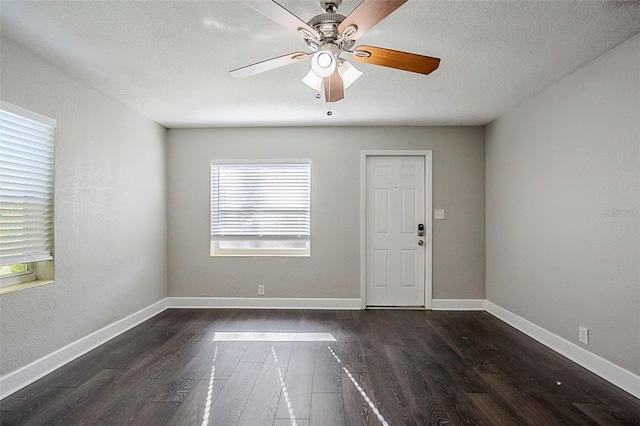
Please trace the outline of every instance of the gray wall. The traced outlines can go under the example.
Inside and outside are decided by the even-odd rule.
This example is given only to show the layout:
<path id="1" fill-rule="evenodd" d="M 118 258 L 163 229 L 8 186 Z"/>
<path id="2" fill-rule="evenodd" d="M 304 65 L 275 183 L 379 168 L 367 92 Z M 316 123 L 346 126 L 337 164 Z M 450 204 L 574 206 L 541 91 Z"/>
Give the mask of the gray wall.
<path id="1" fill-rule="evenodd" d="M 31 362 L 165 297 L 167 292 L 166 195 L 166 130 L 158 125 L 68 76 L 9 40 L 1 39 L 1 95 L 3 100 L 58 120 L 55 147 L 55 284 L 25 290 L 0 297 L 0 346 L 2 350 L 0 374 L 5 374 Z"/>
<path id="2" fill-rule="evenodd" d="M 433 298 L 485 298 L 484 241 L 484 131 L 482 127 L 452 128 L 381 128 L 266 128 L 244 129 L 173 129 L 169 131 L 169 296 L 257 297 L 257 284 L 265 284 L 267 297 L 360 298 L 360 151 L 378 149 L 432 149 L 434 161 L 434 208 L 446 208 L 446 221 L 434 221 Z M 312 256 L 307 258 L 209 258 L 210 161 L 225 159 L 284 159 L 299 158 L 312 160 Z"/>
<path id="3" fill-rule="evenodd" d="M 590 345 L 585 348 L 635 373 L 640 373 L 640 34 L 623 43 L 502 116 L 488 127 L 486 133 L 487 299 L 578 345 L 578 325 L 590 328 Z"/>

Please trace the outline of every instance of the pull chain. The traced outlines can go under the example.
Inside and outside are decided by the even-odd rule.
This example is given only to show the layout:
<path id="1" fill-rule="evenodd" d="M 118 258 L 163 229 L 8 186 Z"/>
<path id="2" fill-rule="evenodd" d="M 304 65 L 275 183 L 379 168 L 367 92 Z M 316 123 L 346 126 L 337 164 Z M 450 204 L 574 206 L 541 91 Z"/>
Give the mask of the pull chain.
<path id="1" fill-rule="evenodd" d="M 331 116 L 332 114 L 332 112 L 330 108 L 331 92 L 331 76 L 332 78 L 331 74 L 327 79 L 329 85 L 327 93 L 328 93 L 328 99 L 326 100 L 327 108 L 327 116 Z"/>

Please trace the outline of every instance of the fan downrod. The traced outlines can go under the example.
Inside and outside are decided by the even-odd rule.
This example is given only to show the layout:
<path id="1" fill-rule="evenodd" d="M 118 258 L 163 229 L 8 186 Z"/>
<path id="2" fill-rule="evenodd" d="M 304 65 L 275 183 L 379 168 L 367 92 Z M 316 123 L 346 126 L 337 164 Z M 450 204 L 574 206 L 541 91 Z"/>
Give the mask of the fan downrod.
<path id="1" fill-rule="evenodd" d="M 342 2 L 342 0 L 320 0 L 319 2 L 322 9 L 326 13 L 336 13 L 338 9 Z"/>

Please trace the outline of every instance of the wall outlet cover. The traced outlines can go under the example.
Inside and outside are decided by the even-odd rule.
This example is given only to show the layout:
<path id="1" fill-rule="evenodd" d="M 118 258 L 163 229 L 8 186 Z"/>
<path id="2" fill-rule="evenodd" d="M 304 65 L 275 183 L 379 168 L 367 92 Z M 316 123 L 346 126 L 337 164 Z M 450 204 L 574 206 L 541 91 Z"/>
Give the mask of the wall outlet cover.
<path id="1" fill-rule="evenodd" d="M 434 219 L 437 220 L 444 220 L 445 218 L 445 210 L 443 209 L 435 209 L 434 212 Z"/>
<path id="2" fill-rule="evenodd" d="M 590 344 L 589 343 L 589 329 L 581 326 L 579 326 L 579 340 L 586 345 Z"/>

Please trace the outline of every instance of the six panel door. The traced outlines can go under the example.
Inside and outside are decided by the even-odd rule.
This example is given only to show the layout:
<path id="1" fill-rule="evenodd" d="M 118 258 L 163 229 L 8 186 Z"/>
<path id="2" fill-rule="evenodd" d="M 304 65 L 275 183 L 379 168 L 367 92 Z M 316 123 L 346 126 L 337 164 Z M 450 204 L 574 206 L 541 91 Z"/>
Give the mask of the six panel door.
<path id="1" fill-rule="evenodd" d="M 425 171 L 424 156 L 369 156 L 366 160 L 366 270 L 366 306 L 386 306 L 425 307 L 425 284 L 426 234 L 418 237 L 418 224 L 425 224 Z M 421 240 L 425 243 L 419 246 Z"/>

